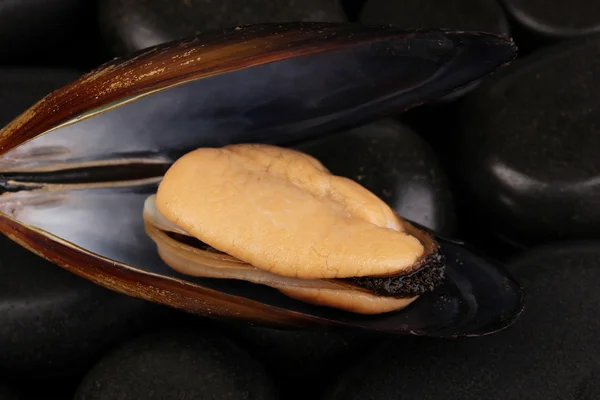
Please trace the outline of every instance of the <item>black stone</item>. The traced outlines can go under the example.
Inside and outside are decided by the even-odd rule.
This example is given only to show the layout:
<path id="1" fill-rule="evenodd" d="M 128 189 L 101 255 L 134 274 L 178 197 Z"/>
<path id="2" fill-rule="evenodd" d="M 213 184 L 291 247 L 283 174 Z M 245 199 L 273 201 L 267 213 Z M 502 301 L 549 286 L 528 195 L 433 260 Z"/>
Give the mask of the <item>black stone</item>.
<path id="1" fill-rule="evenodd" d="M 88 367 L 101 353 L 120 340 L 140 330 L 149 319 L 152 306 L 146 302 L 107 290 L 41 259 L 2 236 L 0 243 L 0 328 L 0 371 L 6 376 L 18 379 L 35 376 L 36 379 L 80 374 L 82 368 Z"/>
<path id="2" fill-rule="evenodd" d="M 7 124 L 21 113 L 48 94 L 53 91 L 76 79 L 80 76 L 79 72 L 71 69 L 35 68 L 11 68 L 5 67 L 0 69 L 0 128 Z"/>
<path id="3" fill-rule="evenodd" d="M 75 377 L 71 377 L 67 379 L 45 379 L 41 380 L 34 376 L 34 377 L 25 378 L 20 382 L 15 382 L 14 386 L 19 388 L 19 395 L 18 400 L 37 400 L 41 399 L 64 400 L 72 400 L 75 392 L 81 380 L 81 376 Z M 88 368 L 82 370 L 80 375 L 84 373 Z"/>
<path id="4" fill-rule="evenodd" d="M 502 0 L 506 7 L 507 11 L 515 21 L 534 34 L 554 39 L 562 39 L 582 35 L 586 35 L 600 31 L 600 3 L 596 1 L 583 0 L 563 1 L 531 0 Z"/>
<path id="5" fill-rule="evenodd" d="M 360 12 L 364 6 L 365 0 L 341 0 L 341 3 L 345 11 L 348 16 L 349 20 L 354 22 L 358 20 Z"/>
<path id="6" fill-rule="evenodd" d="M 513 64 L 466 98 L 462 108 L 457 147 L 451 151 L 459 168 L 463 188 L 457 192 L 462 196 L 462 201 L 472 220 L 477 221 L 480 231 L 491 237 L 503 237 L 519 245 L 529 245 L 559 239 L 600 238 L 600 183 L 600 158 L 597 153 L 600 146 L 600 110 L 597 105 L 600 76 L 597 72 L 600 67 L 600 35 L 550 48 Z"/>
<path id="7" fill-rule="evenodd" d="M 158 399 L 162 400 L 177 399 L 246 399 L 267 400 L 277 398 L 273 384 L 262 365 L 256 361 L 244 350 L 224 337 L 204 335 L 181 332 L 166 332 L 142 336 L 124 345 L 105 356 L 85 377 L 74 398 L 75 400 L 118 399 Z"/>
<path id="8" fill-rule="evenodd" d="M 456 0 L 452 1 L 440 0 L 367 0 L 360 14 L 360 22 L 369 25 L 384 25 L 391 24 L 408 29 L 452 29 L 485 31 L 505 35 L 509 35 L 509 27 L 502 8 L 495 0 Z"/>
<path id="9" fill-rule="evenodd" d="M 248 349 L 250 353 L 263 363 L 275 378 L 281 394 L 280 398 L 288 400 L 320 398 L 324 389 L 327 388 L 332 379 L 345 369 L 348 364 L 366 349 L 372 348 L 369 334 L 360 331 L 344 330 L 282 330 L 263 327 L 243 326 L 237 325 L 230 328 L 231 335 Z"/>
<path id="10" fill-rule="evenodd" d="M 444 171 L 440 168 L 436 155 L 428 144 L 412 130 L 392 120 L 381 120 L 376 122 L 300 144 L 296 148 L 318 159 L 334 174 L 346 177 L 357 182 L 378 196 L 401 216 L 442 234 L 453 234 L 456 227 L 453 198 Z"/>
<path id="11" fill-rule="evenodd" d="M 10 389 L 6 386 L 1 383 L 0 384 L 0 400 L 17 400 L 20 398 L 19 397 L 14 391 Z"/>
<path id="12" fill-rule="evenodd" d="M 273 22 L 302 21 L 333 22 L 345 22 L 347 18 L 338 0 L 185 0 L 181 1 L 159 0 L 100 0 L 100 19 L 103 34 L 113 53 L 118 55 L 206 31 L 233 27 L 239 25 Z"/>
<path id="13" fill-rule="evenodd" d="M 95 20 L 95 1 L 67 0 L 0 0 L 0 64 L 21 65 L 28 64 L 41 66 L 50 65 L 77 65 L 86 68 L 95 65 L 103 59 L 98 52 L 98 37 Z"/>
<path id="14" fill-rule="evenodd" d="M 359 359 L 329 391 L 327 399 L 361 400 L 408 399 L 436 400 L 473 399 L 539 399 L 552 400 L 600 398 L 600 361 L 597 356 L 600 352 L 600 322 L 596 306 L 600 299 L 597 283 L 600 279 L 600 242 L 584 243 L 558 243 L 523 254 L 506 265 L 527 289 L 526 309 L 523 315 L 511 328 L 493 335 L 475 339 L 447 340 L 431 340 L 407 338 L 388 340 L 366 357 Z"/>

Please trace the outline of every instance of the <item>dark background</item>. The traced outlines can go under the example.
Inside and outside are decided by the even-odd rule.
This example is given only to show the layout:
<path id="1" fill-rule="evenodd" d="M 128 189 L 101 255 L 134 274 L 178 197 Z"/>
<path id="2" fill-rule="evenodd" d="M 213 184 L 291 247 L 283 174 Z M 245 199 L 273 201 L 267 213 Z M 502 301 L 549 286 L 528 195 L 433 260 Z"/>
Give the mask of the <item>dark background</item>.
<path id="1" fill-rule="evenodd" d="M 487 31 L 512 37 L 520 49 L 517 61 L 474 87 L 407 112 L 303 145 L 335 173 L 348 176 L 373 191 L 401 214 L 441 233 L 466 239 L 481 252 L 500 261 L 528 288 L 527 309 L 517 323 L 506 331 L 485 338 L 437 340 L 410 337 L 384 338 L 360 332 L 288 332 L 204 319 L 108 291 L 44 261 L 3 237 L 0 241 L 0 399 L 240 399 L 305 398 L 344 399 L 600 399 L 600 355 L 597 283 L 600 277 L 600 113 L 598 95 L 600 84 L 600 2 L 581 0 L 368 0 L 303 0 L 96 0 L 0 0 L 0 127 L 7 123 L 42 97 L 102 63 L 144 47 L 204 31 L 244 24 L 293 20 L 348 21 L 373 25 L 393 24 L 403 28 L 444 28 Z"/>

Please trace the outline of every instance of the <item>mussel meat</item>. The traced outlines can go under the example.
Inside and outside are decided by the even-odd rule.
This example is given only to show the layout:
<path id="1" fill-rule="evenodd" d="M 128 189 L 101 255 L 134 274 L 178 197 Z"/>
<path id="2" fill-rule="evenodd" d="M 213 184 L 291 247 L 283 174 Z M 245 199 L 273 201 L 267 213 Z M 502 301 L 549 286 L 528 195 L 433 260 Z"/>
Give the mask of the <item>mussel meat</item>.
<path id="1" fill-rule="evenodd" d="M 351 180 L 329 174 L 325 163 L 290 148 L 301 141 L 367 122 L 443 96 L 489 74 L 515 57 L 516 49 L 511 39 L 487 33 L 443 31 L 403 31 L 390 27 L 369 27 L 350 24 L 288 23 L 237 27 L 160 45 L 108 63 L 45 97 L 0 131 L 0 232 L 33 252 L 74 273 L 113 290 L 206 316 L 238 319 L 280 327 L 349 327 L 395 333 L 450 337 L 488 334 L 509 326 L 523 310 L 523 288 L 499 266 L 473 252 L 466 244 L 442 237 L 393 213 L 381 200 Z"/>
<path id="2" fill-rule="evenodd" d="M 239 279 L 271 286 L 294 298 L 319 305 L 326 305 L 357 313 L 374 314 L 396 310 L 407 306 L 418 296 L 439 286 L 443 278 L 444 261 L 438 246 L 430 236 L 406 224 L 381 200 L 353 180 L 330 174 L 323 164 L 309 155 L 290 149 L 266 145 L 249 145 L 239 144 L 218 148 L 200 148 L 183 156 L 166 172 L 156 194 L 146 199 L 144 213 L 147 232 L 157 244 L 162 259 L 169 265 L 182 273 L 201 277 Z"/>

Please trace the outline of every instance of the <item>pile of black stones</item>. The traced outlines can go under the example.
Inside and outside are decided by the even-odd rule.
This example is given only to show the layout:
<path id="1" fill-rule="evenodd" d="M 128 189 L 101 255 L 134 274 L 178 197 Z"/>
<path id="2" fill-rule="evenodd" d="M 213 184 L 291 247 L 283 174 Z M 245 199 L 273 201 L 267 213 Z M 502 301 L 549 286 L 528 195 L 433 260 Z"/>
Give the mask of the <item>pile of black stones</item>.
<path id="1" fill-rule="evenodd" d="M 300 146 L 323 161 L 335 174 L 351 177 L 375 193 L 402 215 L 445 235 L 460 237 L 501 262 L 528 290 L 526 311 L 513 327 L 489 337 L 449 340 L 408 337 L 377 339 L 363 332 L 333 331 L 284 331 L 206 319 L 109 291 L 42 260 L 4 237 L 0 238 L 0 400 L 27 399 L 391 399 L 579 399 L 600 399 L 600 289 L 600 71 L 600 2 L 581 0 L 344 0 L 97 0 L 0 0 L 0 125 L 4 125 L 43 96 L 106 61 L 138 49 L 208 30 L 243 24 L 277 21 L 351 21 L 368 24 L 393 24 L 405 28 L 447 28 L 489 31 L 513 37 L 520 49 L 518 61 L 461 94 Z"/>

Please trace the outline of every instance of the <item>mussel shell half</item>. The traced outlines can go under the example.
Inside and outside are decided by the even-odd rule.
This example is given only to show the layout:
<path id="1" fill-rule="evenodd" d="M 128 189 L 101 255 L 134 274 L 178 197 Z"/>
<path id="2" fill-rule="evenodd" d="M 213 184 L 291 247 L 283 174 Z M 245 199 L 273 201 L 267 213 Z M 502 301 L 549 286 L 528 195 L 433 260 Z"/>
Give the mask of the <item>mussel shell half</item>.
<path id="1" fill-rule="evenodd" d="M 75 273 L 114 290 L 207 316 L 232 317 L 275 326 L 312 326 L 319 325 L 355 327 L 385 332 L 446 337 L 488 334 L 509 326 L 523 309 L 523 292 L 519 285 L 498 266 L 468 250 L 463 244 L 436 236 L 447 259 L 445 284 L 441 288 L 422 296 L 404 310 L 375 316 L 363 316 L 322 307 L 315 307 L 292 299 L 269 287 L 236 280 L 202 279 L 181 275 L 166 265 L 157 254 L 155 244 L 145 233 L 141 213 L 146 197 L 156 191 L 158 183 L 149 181 L 134 187 L 103 187 L 39 193 L 35 191 L 22 192 L 3 199 L 0 203 L 0 230 L 22 245 Z"/>
<path id="2" fill-rule="evenodd" d="M 442 251 L 447 252 L 447 282 L 443 287 L 418 299 L 404 310 L 377 316 L 361 316 L 296 301 L 269 287 L 234 280 L 196 279 L 178 274 L 159 259 L 154 242 L 145 234 L 142 213 L 145 198 L 154 192 L 167 167 L 179 156 L 198 147 L 254 142 L 289 144 L 412 107 L 463 86 L 490 73 L 515 56 L 515 46 L 509 39 L 490 34 L 442 31 L 414 32 L 342 24 L 288 23 L 235 28 L 153 47 L 124 59 L 116 59 L 46 97 L 0 131 L 0 231 L 33 252 L 85 278 L 116 291 L 208 316 L 237 318 L 275 326 L 342 326 L 390 332 L 449 337 L 487 334 L 509 326 L 522 310 L 522 289 L 502 269 L 455 243 L 439 238 Z"/>
<path id="3" fill-rule="evenodd" d="M 262 25 L 225 30 L 150 48 L 125 59 L 117 59 L 52 93 L 0 131 L 0 171 L 52 170 L 70 165 L 94 165 L 100 160 L 142 160 L 147 163 L 170 162 L 191 148 L 243 142 L 285 144 L 326 133 L 392 113 L 397 113 L 443 95 L 491 73 L 498 67 L 512 60 L 516 54 L 515 44 L 507 38 L 486 33 L 445 31 L 405 32 L 388 27 L 374 28 L 350 24 L 289 23 Z"/>

